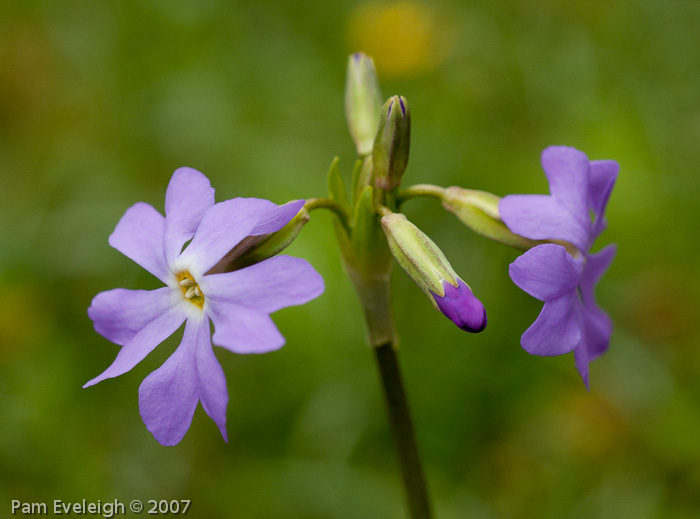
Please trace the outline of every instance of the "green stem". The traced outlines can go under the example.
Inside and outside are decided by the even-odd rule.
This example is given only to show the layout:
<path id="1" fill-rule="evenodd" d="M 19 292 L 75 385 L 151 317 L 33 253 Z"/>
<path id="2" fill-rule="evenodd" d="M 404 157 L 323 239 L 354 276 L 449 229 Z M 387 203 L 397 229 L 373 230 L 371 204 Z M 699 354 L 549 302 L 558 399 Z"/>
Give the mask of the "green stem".
<path id="1" fill-rule="evenodd" d="M 312 198 L 305 201 L 304 207 L 308 212 L 317 209 L 328 209 L 335 213 L 339 218 L 344 227 L 349 230 L 349 220 L 347 212 L 343 207 L 333 200 L 329 198 Z"/>
<path id="2" fill-rule="evenodd" d="M 430 197 L 442 200 L 446 188 L 429 184 L 415 184 L 399 192 L 397 198 L 397 202 L 399 205 L 410 199 L 418 197 Z"/>
<path id="3" fill-rule="evenodd" d="M 394 343 L 389 342 L 374 348 L 375 356 L 379 370 L 392 432 L 398 456 L 400 470 L 405 488 L 408 507 L 411 519 L 430 519 L 432 515 L 429 497 L 421 463 L 406 394 L 404 389 Z"/>

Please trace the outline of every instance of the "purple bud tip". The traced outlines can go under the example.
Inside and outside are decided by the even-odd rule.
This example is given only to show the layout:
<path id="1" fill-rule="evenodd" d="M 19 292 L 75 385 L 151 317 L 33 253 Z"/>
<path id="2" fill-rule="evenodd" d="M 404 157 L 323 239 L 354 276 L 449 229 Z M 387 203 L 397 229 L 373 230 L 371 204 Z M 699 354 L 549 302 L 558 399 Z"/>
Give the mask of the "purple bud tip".
<path id="1" fill-rule="evenodd" d="M 403 100 L 403 98 L 399 97 L 399 101 L 403 116 L 405 117 L 406 113 L 406 109 Z"/>
<path id="2" fill-rule="evenodd" d="M 475 333 L 483 331 L 487 324 L 487 318 L 485 309 L 483 305 L 474 295 L 470 289 L 463 280 L 458 279 L 458 287 L 455 287 L 447 281 L 443 281 L 443 287 L 445 290 L 445 294 L 442 298 L 438 294 L 433 294 L 435 300 L 440 311 L 457 325 L 461 329 L 468 332 Z"/>

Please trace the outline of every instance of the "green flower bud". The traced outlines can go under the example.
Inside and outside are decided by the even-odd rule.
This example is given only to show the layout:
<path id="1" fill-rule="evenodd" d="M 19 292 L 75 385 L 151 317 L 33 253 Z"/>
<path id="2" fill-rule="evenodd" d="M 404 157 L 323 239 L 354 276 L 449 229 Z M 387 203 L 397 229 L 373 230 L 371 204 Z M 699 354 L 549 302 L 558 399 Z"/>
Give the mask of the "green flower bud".
<path id="1" fill-rule="evenodd" d="M 406 99 L 398 96 L 392 96 L 383 106 L 379 119 L 379 124 L 374 142 L 372 153 L 374 182 L 376 187 L 388 191 L 399 186 L 408 162 L 410 143 L 410 112 Z"/>
<path id="2" fill-rule="evenodd" d="M 527 250 L 541 243 L 536 241 L 525 238 L 510 231 L 501 219 L 498 208 L 500 197 L 488 192 L 464 189 L 456 186 L 452 186 L 444 190 L 442 201 L 445 208 L 456 215 L 463 223 L 477 233 L 493 240 L 518 249 Z"/>
<path id="3" fill-rule="evenodd" d="M 406 218 L 403 214 L 393 213 L 382 217 L 381 222 L 389 244 L 390 249 L 394 257 L 401 267 L 435 304 L 435 301 L 432 294 L 446 295 L 441 281 L 446 280 L 456 287 L 458 277 L 445 256 L 433 241 Z"/>
<path id="4" fill-rule="evenodd" d="M 345 109 L 349 130 L 359 155 L 364 156 L 371 153 L 379 120 L 382 98 L 373 60 L 363 53 L 355 53 L 348 58 L 345 98 Z"/>
<path id="5" fill-rule="evenodd" d="M 447 259 L 434 242 L 401 214 L 393 213 L 382 217 L 382 226 L 387 237 L 390 249 L 395 259 L 408 275 L 425 293 L 436 308 L 463 330 L 474 333 L 482 331 L 486 327 L 487 319 L 485 310 L 481 302 L 475 297 L 470 288 L 455 272 Z"/>

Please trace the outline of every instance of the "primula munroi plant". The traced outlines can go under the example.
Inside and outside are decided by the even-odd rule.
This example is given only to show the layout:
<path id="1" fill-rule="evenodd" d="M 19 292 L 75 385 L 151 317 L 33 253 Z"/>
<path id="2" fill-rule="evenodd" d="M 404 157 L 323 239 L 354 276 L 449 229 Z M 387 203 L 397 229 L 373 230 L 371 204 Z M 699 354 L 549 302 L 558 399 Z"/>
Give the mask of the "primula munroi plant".
<path id="1" fill-rule="evenodd" d="M 123 347 L 112 365 L 85 386 L 127 372 L 185 322 L 185 332 L 180 346 L 166 362 L 144 380 L 138 393 L 141 415 L 148 429 L 163 446 L 177 444 L 187 431 L 199 401 L 226 439 L 226 409 L 228 398 L 224 374 L 213 353 L 212 343 L 239 354 L 269 352 L 281 347 L 285 341 L 268 315 L 281 308 L 305 303 L 323 293 L 323 280 L 307 261 L 278 254 L 293 241 L 316 209 L 331 209 L 344 268 L 356 290 L 365 315 L 367 342 L 376 357 L 411 518 L 433 517 L 397 357 L 398 335 L 392 316 L 390 282 L 395 261 L 431 301 L 434 307 L 461 329 L 476 334 L 487 326 L 487 311 L 468 283 L 455 271 L 439 246 L 401 212 L 402 205 L 417 197 L 434 198 L 476 234 L 525 252 L 508 269 L 515 285 L 545 303 L 539 317 L 521 338 L 522 347 L 533 355 L 559 355 L 573 351 L 577 369 L 588 387 L 590 362 L 608 349 L 612 328 L 611 320 L 595 301 L 594 287 L 613 259 L 614 245 L 592 254 L 593 243 L 605 228 L 604 212 L 619 169 L 615 161 L 591 161 L 576 149 L 557 145 L 544 150 L 541 161 L 550 184 L 550 195 L 509 195 L 503 198 L 485 191 L 421 184 L 401 188 L 410 152 L 411 114 L 407 99 L 393 95 L 383 104 L 372 59 L 360 53 L 349 57 L 345 101 L 348 126 L 358 154 L 349 185 L 343 180 L 338 159 L 333 159 L 328 174 L 328 197 L 293 201 L 280 206 L 266 200 L 238 198 L 214 204 L 214 191 L 201 173 L 184 167 L 175 172 L 166 191 L 165 218 L 148 204 L 135 204 L 123 217 L 108 242 L 161 280 L 167 286 L 153 291 L 115 289 L 96 295 L 88 312 L 99 334 Z"/>

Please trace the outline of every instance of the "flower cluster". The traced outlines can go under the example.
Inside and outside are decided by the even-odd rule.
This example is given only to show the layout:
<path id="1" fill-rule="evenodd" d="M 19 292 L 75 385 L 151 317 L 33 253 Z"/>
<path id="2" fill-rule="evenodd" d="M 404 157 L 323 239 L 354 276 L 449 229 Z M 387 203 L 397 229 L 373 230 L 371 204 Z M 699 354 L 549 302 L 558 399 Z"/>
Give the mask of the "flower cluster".
<path id="1" fill-rule="evenodd" d="M 109 244 L 157 277 L 165 286 L 152 291 L 116 289 L 97 294 L 87 312 L 98 333 L 122 347 L 113 363 L 84 387 L 127 373 L 185 323 L 181 344 L 163 365 L 145 377 L 139 389 L 139 411 L 149 431 L 163 445 L 176 445 L 187 432 L 199 401 L 226 440 L 226 408 L 229 401 L 225 376 L 211 345 L 216 345 L 238 354 L 265 353 L 281 348 L 285 341 L 269 315 L 284 307 L 307 303 L 325 290 L 321 276 L 303 259 L 277 254 L 297 236 L 314 208 L 332 209 L 341 258 L 365 311 L 369 346 L 392 353 L 398 341 L 391 310 L 390 281 L 393 265 L 397 263 L 443 315 L 464 331 L 477 333 L 487 326 L 486 310 L 469 285 L 457 274 L 439 247 L 401 212 L 401 205 L 419 195 L 436 199 L 479 235 L 526 252 L 509 266 L 510 277 L 519 288 L 545 303 L 536 321 L 521 335 L 522 348 L 534 355 L 551 356 L 574 352 L 576 366 L 587 388 L 589 384 L 589 363 L 608 349 L 613 322 L 595 301 L 595 286 L 615 257 L 614 244 L 593 253 L 593 244 L 606 227 L 605 210 L 620 167 L 614 161 L 589 161 L 585 154 L 571 147 L 553 146 L 542 151 L 542 165 L 550 187 L 550 195 L 509 195 L 502 198 L 487 192 L 425 184 L 401 187 L 409 156 L 412 116 L 406 98 L 394 95 L 383 104 L 371 58 L 359 53 L 349 58 L 345 108 L 350 132 L 358 153 L 349 190 L 341 176 L 336 158 L 329 169 L 329 198 L 293 201 L 280 206 L 263 199 L 238 198 L 216 203 L 210 181 L 199 172 L 185 167 L 174 172 L 166 191 L 164 216 L 148 204 L 138 203 L 127 210 L 109 238 Z"/>
<path id="2" fill-rule="evenodd" d="M 529 250 L 510 265 L 509 272 L 514 283 L 530 295 L 545 302 L 538 318 L 523 335 L 521 341 L 523 348 L 531 354 L 547 356 L 559 355 L 574 351 L 576 366 L 585 384 L 589 385 L 589 363 L 607 350 L 612 330 L 611 320 L 597 304 L 594 295 L 594 287 L 614 258 L 616 247 L 611 244 L 595 254 L 591 252 L 593 243 L 606 227 L 604 215 L 608 200 L 617 177 L 619 166 L 615 161 L 589 161 L 585 154 L 573 148 L 553 145 L 542 152 L 542 165 L 549 182 L 551 195 L 508 195 L 499 202 L 500 217 L 512 232 L 533 240 L 546 240 L 553 243 L 544 243 Z"/>
<path id="3" fill-rule="evenodd" d="M 84 388 L 128 372 L 157 346 L 185 323 L 182 341 L 174 353 L 142 382 L 139 391 L 140 414 L 149 430 L 162 445 L 178 444 L 188 430 L 198 401 L 226 438 L 226 411 L 228 395 L 224 373 L 213 352 L 212 343 L 236 353 L 266 353 L 280 348 L 285 341 L 268 314 L 287 306 L 303 304 L 320 295 L 324 289 L 323 279 L 305 260 L 287 256 L 275 256 L 240 270 L 221 272 L 216 268 L 222 258 L 248 237 L 262 237 L 280 230 L 298 213 L 304 204 L 303 199 L 280 206 L 266 200 L 251 198 L 240 198 L 214 203 L 214 191 L 206 177 L 196 170 L 182 167 L 173 174 L 166 193 L 164 217 L 148 203 L 138 203 L 127 210 L 109 239 L 111 245 L 155 276 L 167 286 L 152 291 L 116 289 L 100 293 L 93 300 L 88 312 L 97 332 L 122 347 L 113 363 L 100 375 L 86 383 Z M 211 335 L 210 320 L 215 328 Z"/>

